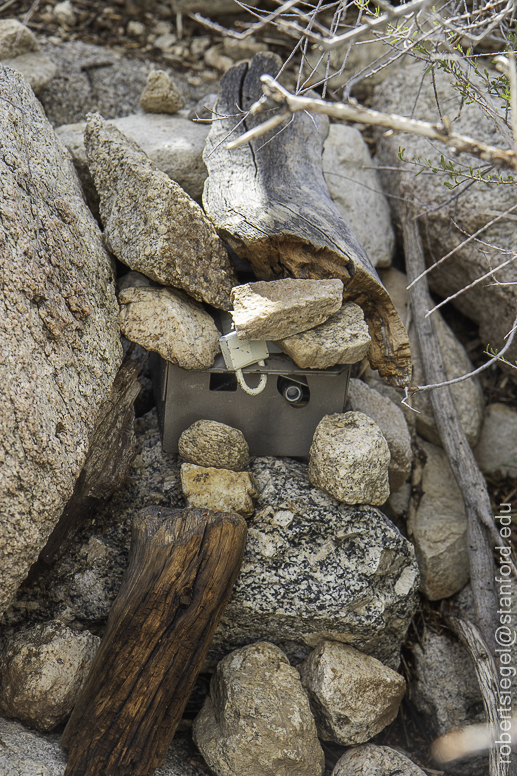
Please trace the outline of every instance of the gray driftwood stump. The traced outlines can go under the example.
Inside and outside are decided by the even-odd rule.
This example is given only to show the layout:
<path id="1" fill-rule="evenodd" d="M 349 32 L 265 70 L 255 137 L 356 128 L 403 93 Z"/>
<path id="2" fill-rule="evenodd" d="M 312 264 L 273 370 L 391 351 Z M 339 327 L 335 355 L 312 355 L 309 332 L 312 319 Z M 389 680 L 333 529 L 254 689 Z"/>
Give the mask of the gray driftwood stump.
<path id="1" fill-rule="evenodd" d="M 106 631 L 87 680 L 60 742 L 70 752 L 65 776 L 149 776 L 163 761 L 209 647 L 214 632 L 240 570 L 246 537 L 246 522 L 238 515 L 190 509 L 176 510 L 150 507 L 135 517 L 128 569 L 110 613 Z"/>
<path id="2" fill-rule="evenodd" d="M 248 259 L 258 279 L 273 280 L 285 277 L 321 279 L 338 278 L 344 282 L 344 300 L 356 302 L 363 308 L 372 339 L 369 357 L 371 365 L 394 385 L 406 385 L 411 377 L 411 360 L 407 333 L 390 298 L 360 243 L 345 222 L 331 199 L 322 171 L 322 148 L 328 129 L 327 117 L 297 112 L 284 125 L 234 150 L 227 149 L 227 143 L 276 113 L 277 108 L 244 118 L 244 114 L 262 95 L 260 76 L 266 73 L 276 76 L 281 63 L 276 54 L 260 53 L 248 64 L 244 62 L 228 70 L 222 80 L 213 122 L 206 143 L 204 158 L 209 174 L 204 191 L 203 202 L 220 235 L 238 255 Z"/>

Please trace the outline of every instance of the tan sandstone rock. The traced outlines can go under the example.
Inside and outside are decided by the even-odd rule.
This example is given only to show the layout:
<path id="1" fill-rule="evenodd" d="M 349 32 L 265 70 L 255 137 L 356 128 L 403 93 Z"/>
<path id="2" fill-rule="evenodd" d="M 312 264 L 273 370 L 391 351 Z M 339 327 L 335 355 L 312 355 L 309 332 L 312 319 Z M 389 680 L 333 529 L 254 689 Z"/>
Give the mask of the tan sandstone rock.
<path id="1" fill-rule="evenodd" d="M 209 766 L 220 776 L 242 776 L 249 773 L 255 776 L 320 776 L 324 770 L 324 755 L 319 743 L 307 696 L 302 686 L 296 669 L 291 667 L 285 655 L 277 646 L 264 642 L 258 642 L 232 652 L 219 663 L 211 682 L 210 693 L 193 725 L 194 740 Z"/>
<path id="2" fill-rule="evenodd" d="M 239 338 L 259 340 L 279 340 L 317 326 L 338 310 L 342 304 L 343 285 L 341 280 L 312 280 L 288 278 L 270 282 L 261 281 L 234 287 L 231 296 L 234 310 L 233 315 L 236 330 Z"/>
<path id="3" fill-rule="evenodd" d="M 395 719 L 401 701 L 405 693 L 406 685 L 403 677 L 374 658 L 358 651 L 350 646 L 336 642 L 326 641 L 311 653 L 305 661 L 297 666 L 303 685 L 308 693 L 320 738 L 346 745 L 364 743 L 377 734 Z"/>
<path id="4" fill-rule="evenodd" d="M 141 95 L 139 102 L 140 107 L 145 111 L 151 113 L 158 113 L 173 114 L 185 106 L 185 101 L 182 95 L 167 72 L 160 70 L 154 70 L 149 73 L 146 85 Z"/>
<path id="5" fill-rule="evenodd" d="M 219 351 L 219 333 L 211 316 L 203 309 L 201 305 L 176 289 L 139 286 L 133 286 L 122 291 L 119 296 L 121 307 L 121 332 L 130 340 L 138 343 L 148 350 L 156 351 L 165 359 L 185 369 L 194 370 L 204 369 L 213 365 L 215 356 Z"/>
<path id="6" fill-rule="evenodd" d="M 248 472 L 237 472 L 225 469 L 199 466 L 185 462 L 181 467 L 181 482 L 188 508 L 206 508 L 214 511 L 229 512 L 235 512 L 245 517 L 251 516 L 254 511 L 254 499 L 259 498 L 256 483 L 252 474 Z"/>
<path id="7" fill-rule="evenodd" d="M 240 430 L 219 422 L 208 420 L 199 420 L 193 424 L 181 434 L 178 444 L 179 455 L 186 461 L 201 466 L 241 471 L 249 460 L 249 449 L 243 434 Z"/>
<path id="8" fill-rule="evenodd" d="M 283 339 L 277 340 L 276 344 L 301 368 L 316 368 L 321 369 L 340 364 L 354 364 L 363 359 L 366 355 L 370 346 L 371 340 L 362 309 L 354 303 L 346 303 L 324 322 L 313 328 Z"/>
<path id="9" fill-rule="evenodd" d="M 326 491 L 339 500 L 347 504 L 362 504 L 381 505 L 388 499 L 389 493 L 388 471 L 390 456 L 388 445 L 377 424 L 370 418 L 360 412 L 346 412 L 325 416 L 317 426 L 310 452 L 310 459 L 308 475 L 312 484 Z"/>
<path id="10" fill-rule="evenodd" d="M 180 288 L 196 299 L 226 310 L 230 308 L 230 290 L 237 280 L 225 248 L 212 225 L 198 204 L 164 173 L 160 171 L 135 142 L 127 138 L 113 125 L 105 121 L 97 114 L 89 114 L 87 122 L 85 141 L 89 167 L 100 198 L 100 213 L 104 228 L 104 238 L 109 248 L 119 260 L 161 284 Z"/>

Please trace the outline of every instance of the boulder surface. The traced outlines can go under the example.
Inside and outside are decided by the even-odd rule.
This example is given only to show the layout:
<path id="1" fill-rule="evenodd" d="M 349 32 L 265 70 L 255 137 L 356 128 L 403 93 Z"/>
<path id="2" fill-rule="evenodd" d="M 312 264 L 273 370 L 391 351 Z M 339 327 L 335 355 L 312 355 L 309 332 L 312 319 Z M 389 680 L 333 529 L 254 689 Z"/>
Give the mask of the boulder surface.
<path id="1" fill-rule="evenodd" d="M 3 517 L 0 529 L 0 611 L 4 610 L 48 538 L 70 497 L 84 462 L 99 408 L 108 395 L 122 356 L 111 261 L 103 246 L 98 226 L 86 207 L 77 176 L 66 149 L 61 145 L 27 82 L 20 75 L 6 68 L 0 68 L 0 90 L 6 99 L 0 100 L 3 156 L 0 161 L 0 348 L 0 375 L 3 388 L 0 397 L 0 511 Z M 24 122 L 20 122 L 20 108 L 24 113 Z"/>

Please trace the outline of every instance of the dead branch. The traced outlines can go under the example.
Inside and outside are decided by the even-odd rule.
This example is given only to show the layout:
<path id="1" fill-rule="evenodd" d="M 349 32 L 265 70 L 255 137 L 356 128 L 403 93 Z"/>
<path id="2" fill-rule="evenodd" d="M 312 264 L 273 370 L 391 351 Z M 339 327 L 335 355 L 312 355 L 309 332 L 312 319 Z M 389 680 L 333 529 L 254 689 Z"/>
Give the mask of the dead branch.
<path id="1" fill-rule="evenodd" d="M 451 131 L 450 125 L 444 117 L 444 123 L 434 123 L 412 119 L 394 114 L 388 114 L 370 109 L 353 102 L 347 103 L 331 103 L 324 100 L 294 95 L 284 88 L 271 75 L 263 75 L 261 79 L 265 96 L 271 98 L 292 113 L 300 111 L 323 114 L 348 121 L 385 127 L 392 132 L 406 132 L 423 136 L 446 145 L 456 153 L 466 152 L 497 167 L 506 166 L 517 170 L 517 155 L 514 149 L 507 149 L 491 146 L 468 136 L 455 133 Z M 258 137 L 267 130 L 262 131 L 262 125 L 258 125 L 227 145 L 228 149 L 232 150 L 247 143 L 250 139 Z M 264 103 L 259 100 L 250 109 L 250 113 L 257 113 L 264 109 Z"/>
<path id="2" fill-rule="evenodd" d="M 500 706 L 496 664 L 483 638 L 477 628 L 469 621 L 452 616 L 446 615 L 446 620 L 466 648 L 474 664 L 475 670 L 483 700 L 487 721 L 493 731 L 497 729 L 499 720 L 498 710 Z M 494 744 L 490 747 L 489 770 L 489 776 L 510 776 L 511 770 L 510 762 L 498 756 L 497 748 Z"/>
<path id="3" fill-rule="evenodd" d="M 490 540 L 490 533 L 499 540 L 499 534 L 494 524 L 490 501 L 484 480 L 463 430 L 448 385 L 433 389 L 431 396 L 433 410 L 443 446 L 464 500 L 467 523 L 467 541 L 469 549 L 471 584 L 473 592 L 477 624 L 491 652 L 495 654 L 495 635 L 497 616 L 497 600 L 495 588 L 495 567 Z M 432 318 L 424 317 L 431 304 L 426 279 L 411 287 L 411 302 L 427 383 L 431 384 L 444 383 L 447 378 Z M 403 221 L 403 234 L 407 271 L 410 282 L 422 272 L 425 262 L 417 226 L 411 206 L 407 206 Z"/>

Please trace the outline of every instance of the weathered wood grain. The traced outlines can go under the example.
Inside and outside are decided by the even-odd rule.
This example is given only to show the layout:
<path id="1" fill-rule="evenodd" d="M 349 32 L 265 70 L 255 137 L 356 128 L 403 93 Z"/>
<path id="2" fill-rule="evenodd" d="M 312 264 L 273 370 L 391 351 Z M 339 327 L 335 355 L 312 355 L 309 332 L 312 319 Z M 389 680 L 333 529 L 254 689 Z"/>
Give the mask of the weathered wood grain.
<path id="1" fill-rule="evenodd" d="M 271 280 L 290 276 L 297 278 L 340 278 L 345 285 L 344 300 L 356 302 L 363 308 L 372 339 L 369 358 L 372 365 L 394 385 L 406 385 L 411 375 L 410 349 L 406 331 L 388 295 L 362 247 L 332 202 L 322 171 L 322 148 L 328 129 L 328 117 L 300 112 L 292 116 L 282 127 L 232 151 L 227 148 L 227 138 L 234 139 L 272 114 L 267 112 L 243 119 L 243 115 L 262 94 L 260 76 L 265 73 L 277 75 L 280 61 L 274 54 L 262 53 L 255 56 L 250 64 L 242 63 L 230 69 L 222 79 L 214 120 L 207 139 L 204 157 L 209 173 L 204 192 L 203 202 L 220 235 L 238 255 L 249 260 L 258 279 Z"/>
<path id="2" fill-rule="evenodd" d="M 240 570 L 246 537 L 246 522 L 238 515 L 190 509 L 178 510 L 149 507 L 135 517 L 128 569 L 110 613 L 107 629 L 85 685 L 60 742 L 70 752 L 65 776 L 148 776 L 163 761 L 209 647 L 214 632 Z"/>

